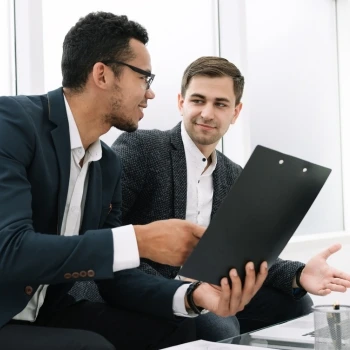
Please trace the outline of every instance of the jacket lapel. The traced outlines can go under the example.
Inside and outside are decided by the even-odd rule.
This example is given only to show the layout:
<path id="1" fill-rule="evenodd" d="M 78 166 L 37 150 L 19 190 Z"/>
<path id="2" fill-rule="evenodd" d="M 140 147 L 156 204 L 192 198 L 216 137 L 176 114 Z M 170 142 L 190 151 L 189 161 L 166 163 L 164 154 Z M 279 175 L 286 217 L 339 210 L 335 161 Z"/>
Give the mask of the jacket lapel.
<path id="1" fill-rule="evenodd" d="M 187 179 L 186 160 L 184 148 L 181 136 L 181 122 L 176 127 L 172 129 L 170 135 L 172 147 L 171 157 L 172 165 L 173 178 L 174 196 L 174 218 L 185 219 L 186 217 L 186 212 L 187 190 Z"/>
<path id="2" fill-rule="evenodd" d="M 80 233 L 83 233 L 88 230 L 95 229 L 99 229 L 99 221 L 101 216 L 102 204 L 102 182 L 101 167 L 99 162 L 95 161 L 90 163 L 89 170 L 89 180 L 86 198 L 84 210 L 84 214 L 82 223 Z"/>
<path id="3" fill-rule="evenodd" d="M 228 184 L 226 174 L 226 170 L 224 167 L 223 162 L 221 158 L 221 154 L 217 151 L 217 163 L 216 168 L 213 173 L 213 199 L 211 217 L 211 219 L 218 209 L 221 203 L 225 197 L 229 190 L 230 185 Z"/>
<path id="4" fill-rule="evenodd" d="M 70 166 L 71 153 L 69 127 L 65 105 L 64 102 L 62 87 L 58 89 L 50 92 L 48 92 L 48 96 L 49 118 L 57 127 L 51 131 L 53 142 L 55 148 L 59 169 L 59 179 L 60 185 L 59 185 L 58 208 L 58 234 L 60 233 L 61 227 L 67 195 L 69 182 Z"/>

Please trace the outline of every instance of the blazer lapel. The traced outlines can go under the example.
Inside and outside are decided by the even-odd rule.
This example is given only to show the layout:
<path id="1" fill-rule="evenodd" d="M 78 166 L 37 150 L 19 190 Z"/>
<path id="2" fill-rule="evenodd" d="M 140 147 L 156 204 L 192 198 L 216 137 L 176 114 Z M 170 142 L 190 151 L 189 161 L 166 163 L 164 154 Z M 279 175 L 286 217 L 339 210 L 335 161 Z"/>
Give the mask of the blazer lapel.
<path id="1" fill-rule="evenodd" d="M 211 217 L 211 219 L 218 209 L 221 203 L 225 197 L 228 192 L 229 188 L 228 187 L 230 186 L 227 181 L 226 174 L 226 170 L 223 165 L 223 163 L 221 160 L 221 155 L 218 151 L 217 154 L 217 164 L 216 168 L 213 173 L 213 199 Z"/>
<path id="2" fill-rule="evenodd" d="M 102 182 L 101 167 L 99 162 L 95 161 L 90 163 L 89 168 L 89 180 L 86 198 L 84 210 L 84 214 L 82 223 L 80 233 L 81 234 L 88 230 L 95 229 L 99 229 L 99 221 L 101 216 L 102 204 Z"/>
<path id="3" fill-rule="evenodd" d="M 172 129 L 171 134 L 171 143 L 173 147 L 171 154 L 172 160 L 173 183 L 174 189 L 174 214 L 175 218 L 184 219 L 186 218 L 187 187 L 187 179 L 186 160 L 184 148 L 181 136 L 181 122 L 176 127 Z"/>
<path id="4" fill-rule="evenodd" d="M 65 105 L 64 102 L 62 87 L 58 89 L 50 92 L 48 92 L 48 96 L 49 118 L 57 127 L 51 131 L 53 141 L 56 153 L 59 169 L 59 179 L 60 185 L 59 185 L 58 208 L 58 233 L 60 232 L 68 190 L 70 169 L 71 151 L 70 142 L 69 127 Z"/>

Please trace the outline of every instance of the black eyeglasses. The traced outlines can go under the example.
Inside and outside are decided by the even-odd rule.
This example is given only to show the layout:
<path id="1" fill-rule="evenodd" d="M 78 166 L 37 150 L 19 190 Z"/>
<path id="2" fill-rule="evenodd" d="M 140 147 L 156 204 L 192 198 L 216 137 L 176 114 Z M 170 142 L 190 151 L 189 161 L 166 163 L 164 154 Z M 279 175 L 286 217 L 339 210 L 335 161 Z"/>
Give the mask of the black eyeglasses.
<path id="1" fill-rule="evenodd" d="M 150 87 L 155 77 L 155 74 L 153 74 L 150 72 L 146 71 L 134 66 L 120 61 L 114 60 L 108 60 L 104 61 L 101 61 L 103 64 L 108 65 L 112 63 L 117 64 L 123 65 L 128 67 L 134 71 L 143 75 L 148 79 L 144 80 L 146 81 L 146 89 L 148 90 Z"/>

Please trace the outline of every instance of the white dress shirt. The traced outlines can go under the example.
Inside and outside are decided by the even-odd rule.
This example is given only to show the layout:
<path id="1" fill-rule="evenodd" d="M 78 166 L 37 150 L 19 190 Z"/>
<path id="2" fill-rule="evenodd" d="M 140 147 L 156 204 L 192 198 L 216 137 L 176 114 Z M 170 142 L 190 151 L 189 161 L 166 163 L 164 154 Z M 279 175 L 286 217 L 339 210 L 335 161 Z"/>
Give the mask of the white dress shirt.
<path id="1" fill-rule="evenodd" d="M 72 113 L 65 96 L 64 97 L 65 105 L 68 119 L 71 150 L 71 164 L 68 190 L 61 230 L 61 235 L 69 236 L 78 235 L 83 216 L 87 190 L 89 173 L 88 173 L 90 162 L 101 160 L 102 154 L 102 149 L 100 139 L 90 145 L 86 152 L 82 144 L 79 132 Z M 140 260 L 137 242 L 133 226 L 129 225 L 112 229 L 114 253 L 113 272 L 125 269 L 135 268 L 139 266 Z M 40 285 L 36 292 L 23 310 L 13 318 L 13 319 L 34 322 L 44 301 L 48 285 Z M 187 315 L 184 303 L 184 298 L 188 285 L 183 285 L 176 291 L 173 301 L 173 310 L 176 315 Z"/>
<path id="2" fill-rule="evenodd" d="M 216 151 L 211 154 L 211 163 L 205 171 L 208 161 L 191 139 L 186 130 L 183 123 L 181 123 L 181 135 L 184 146 L 186 160 L 187 176 L 187 192 L 186 215 L 186 220 L 204 226 L 208 226 L 210 221 L 212 208 L 213 192 L 213 178 L 212 174 L 216 167 L 217 162 Z M 189 317 L 195 316 L 190 312 Z M 181 276 L 177 276 L 176 279 L 181 279 Z"/>
<path id="3" fill-rule="evenodd" d="M 213 196 L 213 173 L 216 167 L 217 162 L 216 151 L 211 154 L 211 163 L 205 171 L 203 170 L 207 167 L 208 161 L 191 139 L 184 127 L 184 122 L 181 125 L 181 134 L 185 152 L 187 171 L 187 196 L 186 219 L 194 223 L 207 227 L 209 224 L 211 216 Z"/>

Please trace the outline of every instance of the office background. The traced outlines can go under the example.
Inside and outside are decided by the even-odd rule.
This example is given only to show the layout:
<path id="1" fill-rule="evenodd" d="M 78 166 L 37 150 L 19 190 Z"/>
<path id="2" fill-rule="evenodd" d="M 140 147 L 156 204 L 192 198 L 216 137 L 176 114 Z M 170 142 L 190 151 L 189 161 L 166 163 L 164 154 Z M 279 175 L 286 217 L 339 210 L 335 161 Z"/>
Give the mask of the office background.
<path id="1" fill-rule="evenodd" d="M 344 251 L 335 261 L 336 265 L 350 272 L 350 261 L 349 257 L 350 245 L 348 230 L 350 225 L 349 201 L 350 195 L 349 107 L 350 87 L 349 71 L 350 13 L 350 0 L 181 0 L 173 1 L 151 0 L 146 2 L 141 0 L 87 0 L 83 2 L 75 0 L 63 0 L 56 2 L 45 0 L 0 0 L 0 36 L 2 77 L 0 81 L 0 94 L 42 94 L 61 85 L 60 61 L 64 36 L 69 29 L 81 17 L 92 11 L 108 11 L 118 14 L 125 14 L 144 25 L 149 32 L 150 40 L 148 45 L 156 78 L 152 86 L 156 94 L 156 99 L 150 102 L 139 128 L 170 129 L 181 119 L 177 109 L 177 96 L 183 71 L 190 62 L 202 55 L 219 55 L 227 58 L 239 67 L 246 79 L 246 87 L 243 99 L 243 111 L 236 125 L 232 126 L 218 148 L 243 167 L 256 145 L 260 144 L 331 168 L 333 172 L 284 253 L 286 257 L 296 258 L 305 261 L 313 251 L 317 252 L 331 242 L 345 243 Z M 112 143 L 120 132 L 112 130 L 102 137 L 108 144 Z"/>

